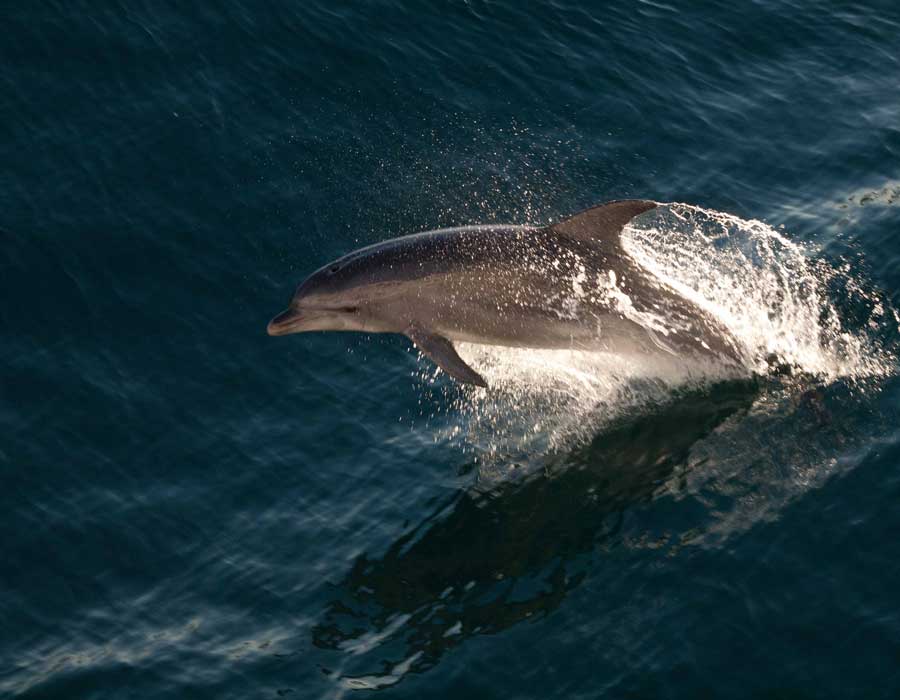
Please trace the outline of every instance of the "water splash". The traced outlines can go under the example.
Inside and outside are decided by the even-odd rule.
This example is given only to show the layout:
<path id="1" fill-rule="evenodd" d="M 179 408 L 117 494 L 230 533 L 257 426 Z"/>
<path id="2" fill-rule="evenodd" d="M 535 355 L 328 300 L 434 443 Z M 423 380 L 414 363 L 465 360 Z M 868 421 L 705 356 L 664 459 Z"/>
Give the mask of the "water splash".
<path id="1" fill-rule="evenodd" d="M 478 369 L 488 381 L 490 391 L 466 389 L 454 403 L 455 410 L 461 414 L 466 426 L 460 434 L 467 447 L 474 449 L 482 462 L 479 474 L 482 481 L 492 481 L 522 467 L 535 468 L 557 453 L 569 450 L 574 443 L 589 439 L 607 422 L 626 413 L 639 411 L 648 404 L 661 403 L 681 389 L 735 376 L 735 370 L 715 364 L 662 356 L 630 356 L 569 350 L 540 350 L 464 344 L 459 347 L 460 354 Z"/>
<path id="2" fill-rule="evenodd" d="M 871 304 L 867 321 L 876 326 L 885 320 L 885 306 L 875 293 L 866 293 L 847 269 L 833 268 L 772 227 L 758 220 L 744 220 L 729 214 L 685 204 L 673 204 L 659 209 L 655 217 L 624 229 L 622 243 L 629 255 L 655 277 L 717 318 L 748 350 L 751 370 L 765 375 L 772 355 L 782 362 L 827 381 L 843 378 L 857 379 L 888 374 L 893 361 L 866 328 L 851 328 L 838 311 L 843 300 L 830 298 L 827 290 L 837 282 L 845 292 Z"/>
<path id="3" fill-rule="evenodd" d="M 835 266 L 766 223 L 685 204 L 664 205 L 632 222 L 622 234 L 623 248 L 639 265 L 661 283 L 701 307 L 731 333 L 743 350 L 744 364 L 738 367 L 674 355 L 636 356 L 568 350 L 543 350 L 460 344 L 459 354 L 488 380 L 490 392 L 466 387 L 453 394 L 452 410 L 465 421 L 462 429 L 456 420 L 437 439 L 458 440 L 482 459 L 481 477 L 493 480 L 524 464 L 544 464 L 548 455 L 596 435 L 609 421 L 669 399 L 674 393 L 741 376 L 762 375 L 787 367 L 813 383 L 826 384 L 841 380 L 861 386 L 893 373 L 897 359 L 884 339 L 898 329 L 898 315 L 878 293 L 867 290 L 847 265 Z M 647 329 L 663 328 L 673 320 L 653 317 Z M 609 293 L 626 297 L 611 276 Z M 583 279 L 572 279 L 573 294 L 577 294 Z M 422 373 L 429 381 L 438 378 L 434 369 Z M 618 306 L 628 308 L 632 300 L 624 298 Z"/>

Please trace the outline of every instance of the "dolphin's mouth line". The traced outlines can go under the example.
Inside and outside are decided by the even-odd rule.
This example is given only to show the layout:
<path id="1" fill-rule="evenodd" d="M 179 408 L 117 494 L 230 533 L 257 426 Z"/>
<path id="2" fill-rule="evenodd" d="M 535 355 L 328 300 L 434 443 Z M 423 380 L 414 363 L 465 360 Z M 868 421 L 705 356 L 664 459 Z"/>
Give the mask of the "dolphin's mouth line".
<path id="1" fill-rule="evenodd" d="M 331 314 L 339 314 L 348 315 L 355 314 L 359 311 L 359 307 L 355 306 L 326 307 L 318 306 L 291 306 L 279 314 L 270 321 L 267 327 L 268 334 L 272 336 L 278 336 L 311 329 L 303 327 L 313 318 Z"/>
<path id="2" fill-rule="evenodd" d="M 312 312 L 332 312 L 355 313 L 359 310 L 359 306 L 300 306 L 295 308 L 297 313 Z"/>

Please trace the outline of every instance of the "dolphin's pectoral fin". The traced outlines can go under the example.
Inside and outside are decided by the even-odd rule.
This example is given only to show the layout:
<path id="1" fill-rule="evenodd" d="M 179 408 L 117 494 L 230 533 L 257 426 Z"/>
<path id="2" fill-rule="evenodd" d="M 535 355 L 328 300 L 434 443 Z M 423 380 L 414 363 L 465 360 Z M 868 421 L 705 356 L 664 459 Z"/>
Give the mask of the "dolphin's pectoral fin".
<path id="1" fill-rule="evenodd" d="M 471 384 L 487 388 L 487 382 L 459 356 L 452 344 L 447 338 L 433 334 L 418 327 L 410 327 L 405 333 L 419 350 L 449 375 L 460 382 Z"/>

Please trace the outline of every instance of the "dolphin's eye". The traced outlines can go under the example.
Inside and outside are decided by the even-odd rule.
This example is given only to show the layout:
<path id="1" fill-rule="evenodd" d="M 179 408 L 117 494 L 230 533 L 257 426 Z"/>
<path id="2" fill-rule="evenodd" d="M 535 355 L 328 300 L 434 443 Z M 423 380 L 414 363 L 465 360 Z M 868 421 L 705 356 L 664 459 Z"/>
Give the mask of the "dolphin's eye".
<path id="1" fill-rule="evenodd" d="M 340 268 L 340 264 L 335 263 L 328 268 L 328 273 L 332 274 L 336 273 Z"/>

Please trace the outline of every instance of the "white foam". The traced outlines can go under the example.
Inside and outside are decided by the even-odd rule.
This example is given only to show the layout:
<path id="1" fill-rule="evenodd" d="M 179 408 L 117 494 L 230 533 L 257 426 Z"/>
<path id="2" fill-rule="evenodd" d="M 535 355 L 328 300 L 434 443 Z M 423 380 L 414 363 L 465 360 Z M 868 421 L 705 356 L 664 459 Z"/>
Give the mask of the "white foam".
<path id="1" fill-rule="evenodd" d="M 628 255 L 659 280 L 716 317 L 748 350 L 751 369 L 764 374 L 767 370 L 767 356 L 775 354 L 780 361 L 827 380 L 883 375 L 890 371 L 891 360 L 877 350 L 867 332 L 844 329 L 836 304 L 826 294 L 827 285 L 841 272 L 813 259 L 807 250 L 767 224 L 685 204 L 671 204 L 645 224 L 626 227 L 621 241 Z M 845 275 L 844 284 L 852 284 L 853 278 Z"/>

